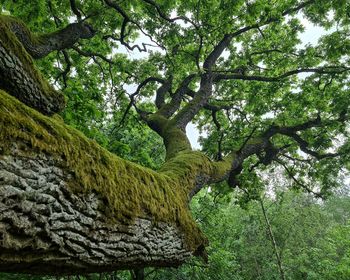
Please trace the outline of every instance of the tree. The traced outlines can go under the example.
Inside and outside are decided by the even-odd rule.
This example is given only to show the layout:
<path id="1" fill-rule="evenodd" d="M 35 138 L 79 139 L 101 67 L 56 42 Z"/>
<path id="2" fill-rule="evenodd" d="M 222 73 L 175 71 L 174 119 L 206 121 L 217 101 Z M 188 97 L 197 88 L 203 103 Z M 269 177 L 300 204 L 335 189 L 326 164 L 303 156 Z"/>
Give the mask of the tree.
<path id="1" fill-rule="evenodd" d="M 269 223 L 272 230 L 283 267 L 285 279 L 349 279 L 350 269 L 348 264 L 349 228 L 349 196 L 334 195 L 326 201 L 321 201 L 307 194 L 292 190 L 284 191 L 280 190 L 274 198 L 268 197 L 264 198 L 264 209 L 269 218 Z M 192 202 L 194 214 L 210 241 L 208 248 L 209 264 L 203 264 L 194 259 L 177 269 L 157 269 L 149 279 L 262 279 L 281 279 L 274 248 L 259 201 L 249 201 L 244 209 L 237 204 L 237 198 L 234 193 L 229 200 L 227 195 L 223 196 L 213 192 L 201 192 Z"/>
<path id="2" fill-rule="evenodd" d="M 269 1 L 164 1 L 142 0 L 130 3 L 109 0 L 61 2 L 38 0 L 29 5 L 24 1 L 5 1 L 0 2 L 7 14 L 0 17 L 0 68 L 1 72 L 0 127 L 0 192 L 0 270 L 43 273 L 68 273 L 109 271 L 121 268 L 138 268 L 146 266 L 178 266 L 191 255 L 205 256 L 207 241 L 191 216 L 188 205 L 192 197 L 205 186 L 213 184 L 222 192 L 238 187 L 246 193 L 242 200 L 257 199 L 263 186 L 262 176 L 264 169 L 282 167 L 292 186 L 323 197 L 339 184 L 348 164 L 349 74 L 349 4 L 343 0 Z M 120 152 L 120 126 L 135 127 L 139 121 L 162 139 L 165 149 L 165 158 L 158 170 L 152 170 L 119 158 L 82 134 L 76 128 L 115 152 Z M 316 45 L 299 46 L 299 35 L 303 30 L 300 17 L 330 30 Z M 191 121 L 207 131 L 208 137 L 202 140 L 203 151 L 193 150 L 184 130 Z M 121 46 L 130 51 L 148 52 L 145 58 L 133 59 L 117 51 Z M 37 68 L 41 69 L 55 86 L 51 86 Z M 140 44 L 136 41 L 139 34 L 148 40 Z M 66 101 L 66 110 L 61 114 L 68 125 L 56 114 L 61 112 Z M 147 132 L 151 141 L 160 142 L 151 132 Z M 154 165 L 156 169 L 162 160 L 157 160 Z M 149 151 L 153 143 L 145 145 Z"/>

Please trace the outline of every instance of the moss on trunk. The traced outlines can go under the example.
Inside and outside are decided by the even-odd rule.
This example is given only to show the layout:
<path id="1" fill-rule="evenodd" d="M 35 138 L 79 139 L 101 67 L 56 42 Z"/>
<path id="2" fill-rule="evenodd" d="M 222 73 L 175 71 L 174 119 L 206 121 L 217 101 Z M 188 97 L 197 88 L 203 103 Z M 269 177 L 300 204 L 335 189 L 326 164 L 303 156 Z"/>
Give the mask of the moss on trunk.
<path id="1" fill-rule="evenodd" d="M 13 68 L 18 67 L 18 69 L 23 68 L 23 72 L 30 77 L 28 81 L 34 84 L 37 90 L 36 94 L 40 95 L 42 100 L 46 100 L 52 104 L 39 104 L 43 106 L 39 108 L 37 104 L 29 98 L 27 92 L 23 92 L 19 93 L 17 88 L 14 88 L 12 83 L 6 80 L 16 77 L 6 76 L 5 74 L 5 79 L 0 81 L 1 86 L 9 93 L 28 105 L 46 114 L 52 114 L 60 111 L 64 108 L 65 102 L 64 94 L 55 90 L 35 67 L 33 59 L 26 51 L 24 47 L 12 31 L 10 26 L 14 22 L 18 25 L 23 25 L 24 30 L 28 31 L 28 36 L 32 36 L 32 35 L 22 22 L 12 17 L 0 15 L 0 46 L 2 46 L 8 54 L 8 58 L 2 58 L 9 63 L 2 65 L 0 60 L 0 69 L 5 68 L 1 71 L 6 71 L 6 67 L 13 64 Z M 48 107 L 53 108 L 48 111 L 42 109 Z M 14 56 L 18 59 L 20 63 L 14 60 Z M 36 40 L 34 36 L 31 40 Z"/>
<path id="2" fill-rule="evenodd" d="M 66 125 L 57 118 L 47 117 L 26 106 L 5 92 L 0 90 L 0 150 L 2 154 L 10 153 L 13 143 L 23 146 L 23 153 L 33 157 L 38 153 L 44 153 L 54 157 L 60 165 L 72 175 L 67 186 L 74 192 L 89 192 L 93 190 L 97 192 L 108 200 L 108 209 L 113 222 L 130 223 L 137 217 L 153 217 L 155 222 L 160 221 L 178 225 L 184 234 L 190 250 L 194 251 L 206 242 L 206 240 L 193 220 L 188 207 L 188 199 L 189 185 L 194 182 L 197 171 L 202 166 L 198 164 L 198 158 L 194 158 L 192 153 L 181 153 L 165 166 L 164 171 L 159 173 L 122 159 L 100 147 L 96 142 L 88 139 L 80 132 Z M 191 166 L 191 162 L 197 163 Z"/>

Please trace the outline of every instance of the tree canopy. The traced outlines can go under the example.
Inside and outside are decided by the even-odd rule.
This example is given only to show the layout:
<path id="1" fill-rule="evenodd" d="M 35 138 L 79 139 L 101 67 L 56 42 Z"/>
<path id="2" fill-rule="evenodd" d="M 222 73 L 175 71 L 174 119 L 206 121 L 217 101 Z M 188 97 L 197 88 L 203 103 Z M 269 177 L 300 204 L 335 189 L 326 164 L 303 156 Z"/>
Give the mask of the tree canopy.
<path id="1" fill-rule="evenodd" d="M 188 213 L 188 201 L 204 187 L 209 185 L 221 194 L 237 188 L 242 206 L 252 199 L 259 199 L 262 191 L 269 188 L 266 176 L 284 176 L 290 187 L 308 192 L 320 198 L 326 197 L 345 180 L 349 165 L 349 140 L 350 6 L 347 0 L 226 1 L 222 0 L 155 1 L 151 0 L 125 1 L 108 0 L 100 1 L 70 1 L 36 0 L 31 2 L 2 0 L 0 23 L 0 61 L 1 115 L 2 119 L 0 139 L 12 145 L 0 145 L 2 153 L 16 157 L 29 150 L 45 153 L 39 160 L 64 162 L 75 186 L 79 183 L 86 192 L 95 191 L 109 202 L 110 210 L 120 223 L 150 215 L 156 221 L 178 226 L 184 236 L 186 251 L 177 261 L 163 261 L 162 265 L 177 265 L 183 262 L 188 252 L 205 257 L 206 242 Z M 202 132 L 201 151 L 194 151 L 186 134 L 186 126 L 192 122 Z M 305 44 L 300 36 L 313 24 L 325 30 L 317 42 Z M 155 264 L 156 259 L 148 262 L 141 258 L 120 267 Z M 106 150 L 128 160 L 136 161 L 144 167 L 125 162 L 109 154 Z M 100 146 L 81 135 L 75 128 L 96 141 Z M 2 168 L 12 164 L 12 159 L 5 159 Z M 8 93 L 38 112 L 23 106 Z M 56 114 L 60 112 L 67 127 Z M 112 267 L 101 267 L 96 270 L 108 270 Z M 23 141 L 26 149 L 18 148 Z M 4 182 L 11 177 L 5 174 Z M 12 143 L 17 143 L 13 153 Z"/>

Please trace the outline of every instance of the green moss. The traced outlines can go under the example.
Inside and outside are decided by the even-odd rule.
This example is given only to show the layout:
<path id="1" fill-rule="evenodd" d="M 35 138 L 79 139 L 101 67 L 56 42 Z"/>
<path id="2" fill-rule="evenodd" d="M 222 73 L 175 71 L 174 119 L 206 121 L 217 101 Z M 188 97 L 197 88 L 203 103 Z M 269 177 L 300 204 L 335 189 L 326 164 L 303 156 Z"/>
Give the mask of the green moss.
<path id="1" fill-rule="evenodd" d="M 166 161 L 173 157 L 177 155 L 180 151 L 191 151 L 191 145 L 185 133 L 182 131 L 171 122 L 158 112 L 148 117 L 148 123 L 150 127 L 161 135 L 164 140 L 164 142 L 166 149 Z"/>
<path id="2" fill-rule="evenodd" d="M 191 151 L 191 145 L 185 133 L 180 130 L 180 129 L 176 127 L 168 126 L 163 134 L 163 137 L 166 148 L 166 160 L 170 159 L 177 155 L 179 152 L 184 151 Z"/>
<path id="3" fill-rule="evenodd" d="M 3 46 L 8 52 L 12 52 L 21 62 L 25 70 L 31 77 L 43 94 L 49 97 L 49 100 L 53 100 L 57 103 L 59 108 L 63 109 L 65 104 L 65 99 L 63 94 L 55 90 L 43 77 L 41 73 L 37 70 L 33 60 L 27 52 L 21 43 L 17 38 L 13 32 L 11 32 L 10 25 L 14 22 L 19 25 L 22 26 L 24 31 L 29 34 L 28 35 L 34 43 L 37 40 L 33 34 L 27 29 L 24 23 L 19 20 L 9 16 L 0 15 L 0 41 Z"/>
<path id="4" fill-rule="evenodd" d="M 0 89 L 0 151 L 7 152 L 11 147 L 12 143 L 23 145 L 23 153 L 28 153 L 33 156 L 39 152 L 52 156 L 62 166 L 73 175 L 69 182 L 68 187 L 75 192 L 89 192 L 94 190 L 102 195 L 108 202 L 107 209 L 114 220 L 124 223 L 130 223 L 135 217 L 152 216 L 155 222 L 160 221 L 178 225 L 185 234 L 188 246 L 193 251 L 206 242 L 192 218 L 188 206 L 188 191 L 187 187 L 195 178 L 194 174 L 201 169 L 207 173 L 210 168 L 207 160 L 199 152 L 182 152 L 165 165 L 162 172 L 158 173 L 122 159 L 100 147 L 96 142 L 88 139 L 80 132 L 64 124 L 60 119 L 47 117 L 26 106 Z"/>
<path id="5" fill-rule="evenodd" d="M 232 153 L 231 153 L 224 158 L 224 160 L 216 162 L 213 163 L 213 167 L 214 171 L 213 172 L 212 181 L 218 181 L 227 176 L 230 171 L 232 167 L 232 163 L 233 163 L 235 156 L 236 158 L 236 153 L 234 152 Z"/>
<path id="6" fill-rule="evenodd" d="M 180 183 L 184 187 L 188 186 L 187 193 L 189 193 L 192 189 L 199 176 L 211 176 L 215 171 L 214 166 L 210 159 L 202 153 L 197 151 L 186 150 L 180 152 L 174 157 L 168 160 L 160 170 L 161 173 L 173 178 Z"/>

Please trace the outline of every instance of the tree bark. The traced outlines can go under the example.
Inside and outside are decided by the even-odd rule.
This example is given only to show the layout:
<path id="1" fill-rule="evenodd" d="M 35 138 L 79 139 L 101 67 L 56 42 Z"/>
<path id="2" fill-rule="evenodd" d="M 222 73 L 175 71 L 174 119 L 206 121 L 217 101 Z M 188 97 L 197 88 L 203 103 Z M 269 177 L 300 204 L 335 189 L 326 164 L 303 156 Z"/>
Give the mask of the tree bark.
<path id="1" fill-rule="evenodd" d="M 8 27 L 15 35 L 24 47 L 28 53 L 32 58 L 37 59 L 42 58 L 46 56 L 50 53 L 54 51 L 66 49 L 72 47 L 78 40 L 83 39 L 88 39 L 92 38 L 96 34 L 91 25 L 82 22 L 72 23 L 61 29 L 57 31 L 47 34 L 43 35 L 39 35 L 33 34 L 29 31 L 25 24 L 19 20 L 15 18 L 7 16 L 1 16 L 2 20 L 8 21 Z"/>
<path id="2" fill-rule="evenodd" d="M 118 269 L 130 269 L 148 266 L 179 266 L 191 255 L 205 255 L 206 240 L 199 230 L 192 218 L 188 207 L 189 193 L 202 178 L 207 178 L 213 170 L 209 160 L 199 153 L 187 151 L 174 157 L 163 166 L 162 171 L 158 173 L 121 159 L 109 153 L 74 129 L 67 126 L 59 119 L 45 116 L 24 105 L 13 97 L 0 90 L 0 271 L 11 272 L 26 272 L 42 274 L 71 274 L 110 271 Z"/>
<path id="3" fill-rule="evenodd" d="M 105 202 L 102 196 L 93 192 L 85 194 L 75 194 L 67 189 L 66 182 L 69 174 L 56 164 L 55 160 L 44 154 L 38 154 L 34 157 L 24 157 L 16 146 L 9 155 L 0 158 L 0 270 L 8 272 L 24 272 L 46 274 L 68 274 L 110 271 L 123 268 L 136 268 L 140 266 L 177 266 L 184 262 L 191 254 L 186 246 L 183 235 L 176 226 L 162 222 L 154 223 L 151 218 L 137 218 L 130 224 L 113 223 L 108 220 L 103 210 Z"/>
<path id="4" fill-rule="evenodd" d="M 157 172 L 121 159 L 102 148 L 95 142 L 88 139 L 79 132 L 68 126 L 57 116 L 48 117 L 43 115 L 52 115 L 63 107 L 62 96 L 53 89 L 36 69 L 29 53 L 36 58 L 30 45 L 34 42 L 27 31 L 23 35 L 10 18 L 0 17 L 0 88 L 6 91 L 0 90 L 0 271 L 13 272 L 26 272 L 42 274 L 70 274 L 111 271 L 119 269 L 135 269 L 148 266 L 179 266 L 191 255 L 205 256 L 207 241 L 192 218 L 188 205 L 192 196 L 206 184 L 224 180 L 233 168 L 239 167 L 244 158 L 263 149 L 267 141 L 260 141 L 255 144 L 248 144 L 239 151 L 234 152 L 224 160 L 215 163 L 202 153 L 193 151 L 184 130 L 186 123 L 201 107 L 194 103 L 189 104 L 189 111 L 169 120 L 161 110 L 147 118 L 147 124 L 163 138 L 167 154 L 163 167 Z M 61 38 L 62 47 L 66 47 L 65 39 L 71 26 L 57 33 L 46 36 L 47 42 Z M 211 88 L 211 82 L 200 85 L 203 89 L 198 101 L 202 104 Z M 72 41 L 90 36 L 81 34 Z M 175 105 L 180 106 L 175 99 Z"/>
<path id="5" fill-rule="evenodd" d="M 39 71 L 35 68 L 33 60 L 26 52 L 22 44 L 11 30 L 10 27 L 12 20 L 8 20 L 8 17 L 0 16 L 0 88 L 5 90 L 27 105 L 47 115 L 51 115 L 62 110 L 64 108 L 65 102 L 64 95 L 53 88 L 43 77 Z"/>

